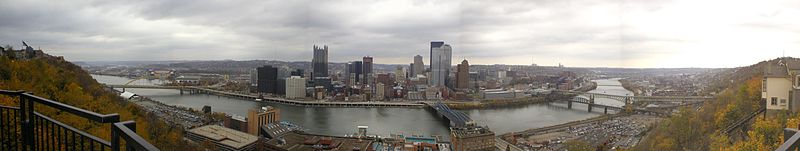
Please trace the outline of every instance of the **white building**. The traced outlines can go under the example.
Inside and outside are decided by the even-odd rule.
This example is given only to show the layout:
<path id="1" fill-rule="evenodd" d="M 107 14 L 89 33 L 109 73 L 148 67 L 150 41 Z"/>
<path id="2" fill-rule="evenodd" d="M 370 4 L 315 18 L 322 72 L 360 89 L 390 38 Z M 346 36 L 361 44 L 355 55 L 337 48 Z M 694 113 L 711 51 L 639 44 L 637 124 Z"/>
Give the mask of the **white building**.
<path id="1" fill-rule="evenodd" d="M 305 79 L 298 76 L 292 76 L 288 78 L 286 78 L 286 97 L 289 98 L 304 98 L 306 95 L 306 81 Z"/>
<path id="2" fill-rule="evenodd" d="M 397 66 L 394 74 L 395 78 L 395 82 L 398 83 L 405 83 L 405 79 L 407 78 L 405 72 L 406 74 L 406 70 L 401 66 Z"/>
<path id="3" fill-rule="evenodd" d="M 376 100 L 384 100 L 385 98 L 385 85 L 382 83 L 377 83 L 375 89 L 375 95 L 372 97 Z"/>
<path id="4" fill-rule="evenodd" d="M 445 44 L 440 47 L 435 47 L 431 49 L 431 75 L 429 78 L 430 81 L 429 84 L 435 86 L 444 86 L 449 76 L 451 66 L 452 66 L 451 60 L 452 58 L 452 49 L 449 44 Z"/>
<path id="5" fill-rule="evenodd" d="M 764 101 L 768 110 L 789 110 L 793 112 L 800 111 L 800 60 L 791 58 L 782 58 L 776 62 L 767 62 L 768 64 L 765 70 L 762 85 L 762 101 Z"/>

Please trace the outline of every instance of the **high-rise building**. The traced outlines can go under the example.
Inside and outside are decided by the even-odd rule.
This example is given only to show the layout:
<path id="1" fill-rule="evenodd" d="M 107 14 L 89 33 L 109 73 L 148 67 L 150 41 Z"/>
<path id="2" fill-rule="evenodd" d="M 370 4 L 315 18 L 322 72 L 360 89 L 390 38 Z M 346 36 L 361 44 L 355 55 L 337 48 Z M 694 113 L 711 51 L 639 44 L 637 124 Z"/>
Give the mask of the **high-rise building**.
<path id="1" fill-rule="evenodd" d="M 277 94 L 278 90 L 278 85 L 277 87 L 278 81 L 278 72 L 277 68 L 270 66 L 262 66 L 264 67 L 259 67 L 255 70 L 257 70 L 257 89 L 259 93 L 268 93 Z"/>
<path id="2" fill-rule="evenodd" d="M 442 41 L 432 41 L 431 44 L 430 49 L 429 62 L 431 62 L 432 63 L 434 59 L 433 56 L 433 48 L 435 48 L 440 47 L 444 45 L 444 42 Z M 431 63 L 431 67 L 428 68 L 432 68 L 432 64 Z"/>
<path id="3" fill-rule="evenodd" d="M 312 77 L 316 78 L 317 77 L 328 77 L 328 49 L 327 45 L 325 45 L 321 47 L 314 45 L 313 48 L 313 53 L 312 66 L 313 70 Z"/>
<path id="4" fill-rule="evenodd" d="M 447 44 L 442 45 L 439 47 L 433 47 L 435 42 L 432 42 L 432 47 L 431 53 L 432 51 L 431 62 L 431 77 L 429 77 L 429 84 L 435 86 L 445 86 L 449 78 L 450 68 L 451 68 L 452 50 L 451 46 Z"/>
<path id="5" fill-rule="evenodd" d="M 369 56 L 365 56 L 364 58 L 363 56 L 363 65 L 362 70 L 363 78 L 362 83 L 371 85 L 375 84 L 373 83 L 375 82 L 369 79 L 372 78 L 373 70 L 373 58 Z"/>
<path id="6" fill-rule="evenodd" d="M 469 89 L 469 83 L 470 79 L 469 74 L 469 65 L 467 60 L 463 60 L 457 67 L 456 80 L 456 89 Z"/>
<path id="7" fill-rule="evenodd" d="M 257 92 L 258 73 L 257 69 L 251 69 L 250 72 L 250 84 L 251 92 Z"/>
<path id="8" fill-rule="evenodd" d="M 348 83 L 351 85 L 356 85 L 361 83 L 363 69 L 362 71 L 362 62 L 360 61 L 352 61 L 347 64 L 348 76 L 349 78 Z"/>
<path id="9" fill-rule="evenodd" d="M 419 74 L 424 74 L 425 69 L 423 60 L 423 57 L 419 55 L 415 55 L 417 56 L 414 56 L 414 62 L 412 66 L 413 70 L 411 71 L 413 71 L 409 77 L 414 77 Z"/>
<path id="10" fill-rule="evenodd" d="M 396 65 L 395 76 L 395 83 L 404 83 L 404 82 L 407 77 L 407 75 L 403 67 L 399 65 L 397 67 Z"/>
<path id="11" fill-rule="evenodd" d="M 252 134 L 253 135 L 260 136 L 258 133 L 260 128 L 262 125 L 266 125 L 270 123 L 275 123 L 279 122 L 280 118 L 280 110 L 271 106 L 265 106 L 267 107 L 262 107 L 258 110 L 254 109 L 249 110 L 247 115 L 248 133 Z"/>
<path id="12" fill-rule="evenodd" d="M 410 78 L 415 77 L 415 68 L 414 70 L 415 65 L 414 63 L 410 63 L 408 69 L 407 77 Z"/>
<path id="13" fill-rule="evenodd" d="M 288 78 L 286 78 L 286 98 L 304 98 L 306 93 L 306 79 L 299 76 L 292 76 Z"/>

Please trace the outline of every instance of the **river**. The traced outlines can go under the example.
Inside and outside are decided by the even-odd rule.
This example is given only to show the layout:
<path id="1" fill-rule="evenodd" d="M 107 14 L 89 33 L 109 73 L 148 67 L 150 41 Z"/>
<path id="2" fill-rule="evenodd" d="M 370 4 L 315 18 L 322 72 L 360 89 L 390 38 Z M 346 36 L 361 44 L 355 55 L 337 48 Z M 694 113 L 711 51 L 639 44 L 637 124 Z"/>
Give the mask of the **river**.
<path id="1" fill-rule="evenodd" d="M 246 116 L 247 110 L 263 106 L 274 106 L 281 110 L 281 120 L 291 122 L 301 126 L 311 133 L 339 136 L 356 133 L 356 126 L 363 125 L 369 126 L 368 133 L 376 135 L 387 136 L 391 134 L 418 135 L 423 135 L 427 136 L 436 135 L 449 139 L 449 132 L 446 121 L 442 120 L 430 111 L 422 108 L 310 108 L 277 103 L 257 102 L 236 98 L 232 98 L 203 94 L 180 94 L 178 90 L 154 89 L 128 89 L 126 90 L 167 104 L 199 109 L 206 105 L 211 106 L 212 111 Z M 480 125 L 486 125 L 497 134 L 500 134 L 553 125 L 594 117 L 602 114 L 602 110 L 593 110 L 596 112 L 587 112 L 585 104 L 573 104 L 573 109 L 567 109 L 563 103 L 543 103 L 501 108 L 462 110 Z M 611 94 L 622 95 L 633 93 L 622 88 L 617 79 L 595 80 L 600 86 L 591 92 L 599 93 L 604 92 Z M 102 75 L 92 75 L 98 82 L 108 84 L 123 84 L 131 80 L 130 78 Z M 152 85 L 162 83 L 158 80 L 138 80 L 131 85 Z M 615 100 L 597 98 L 596 103 L 614 105 L 624 104 Z"/>

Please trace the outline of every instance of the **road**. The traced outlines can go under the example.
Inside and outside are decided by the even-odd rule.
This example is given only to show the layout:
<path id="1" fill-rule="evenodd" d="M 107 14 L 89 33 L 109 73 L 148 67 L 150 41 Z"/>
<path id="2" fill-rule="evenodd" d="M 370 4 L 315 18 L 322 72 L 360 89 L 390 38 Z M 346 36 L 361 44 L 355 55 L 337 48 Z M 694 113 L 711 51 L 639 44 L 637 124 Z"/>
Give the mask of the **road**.
<path id="1" fill-rule="evenodd" d="M 498 137 L 495 137 L 495 146 L 500 150 L 506 150 L 507 146 L 510 146 L 510 151 L 523 151 L 522 149 L 503 140 Z"/>

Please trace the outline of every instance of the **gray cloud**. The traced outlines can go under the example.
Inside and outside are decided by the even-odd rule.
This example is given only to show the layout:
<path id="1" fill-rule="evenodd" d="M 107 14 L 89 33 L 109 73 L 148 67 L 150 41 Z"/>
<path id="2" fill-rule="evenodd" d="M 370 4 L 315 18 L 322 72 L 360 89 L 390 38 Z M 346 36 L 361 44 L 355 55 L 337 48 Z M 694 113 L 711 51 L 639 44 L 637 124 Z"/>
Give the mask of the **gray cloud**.
<path id="1" fill-rule="evenodd" d="M 384 0 L 324 1 L 302 0 L 283 1 L 277 0 L 252 1 L 248 0 L 218 1 L 174 0 L 169 1 L 145 0 L 96 1 L 92 0 L 61 2 L 33 0 L 7 0 L 0 8 L 0 44 L 18 44 L 21 39 L 44 49 L 49 53 L 64 56 L 70 60 L 131 60 L 262 59 L 296 61 L 309 61 L 311 45 L 329 45 L 331 60 L 337 62 L 356 60 L 363 56 L 374 56 L 377 63 L 407 64 L 414 55 L 421 54 L 427 58 L 428 41 L 443 40 L 454 46 L 454 60 L 467 59 L 474 64 L 529 64 L 532 58 L 538 64 L 551 65 L 562 62 L 575 66 L 606 66 L 663 67 L 666 61 L 696 52 L 712 53 L 738 46 L 716 45 L 721 33 L 741 32 L 752 35 L 775 37 L 774 41 L 798 42 L 799 22 L 790 20 L 800 16 L 792 1 L 770 3 L 740 4 L 753 9 L 741 9 L 736 6 L 707 6 L 715 0 L 701 1 L 666 0 L 646 1 L 607 0 L 504 0 L 494 1 L 472 0 L 455 1 L 441 0 Z M 797 49 L 798 44 L 784 44 L 781 49 Z M 742 54 L 753 53 L 745 49 L 741 49 Z M 692 64 L 686 63 L 673 66 L 686 66 Z M 712 7 L 717 10 L 709 12 Z"/>

